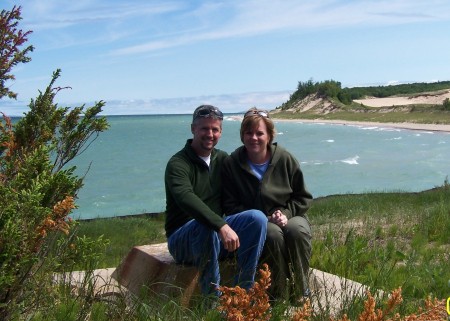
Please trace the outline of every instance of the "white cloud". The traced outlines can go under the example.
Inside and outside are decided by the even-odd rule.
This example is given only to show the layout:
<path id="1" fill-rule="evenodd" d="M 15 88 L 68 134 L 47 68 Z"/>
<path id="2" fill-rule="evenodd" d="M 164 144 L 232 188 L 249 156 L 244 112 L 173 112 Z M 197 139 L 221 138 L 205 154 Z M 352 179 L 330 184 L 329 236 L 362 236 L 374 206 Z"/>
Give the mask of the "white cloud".
<path id="1" fill-rule="evenodd" d="M 103 111 L 103 115 L 134 115 L 157 114 L 183 114 L 190 113 L 198 106 L 202 104 L 211 104 L 216 106 L 226 113 L 232 113 L 244 111 L 254 106 L 264 109 L 274 109 L 289 99 L 291 92 L 285 91 L 277 92 L 259 92 L 223 95 L 213 95 L 194 97 L 185 97 L 165 99 L 133 100 L 115 100 L 107 101 Z M 27 103 L 22 101 L 4 100 L 0 102 L 0 111 L 11 117 L 16 116 L 21 116 L 28 111 Z M 68 105 L 58 101 L 58 106 L 66 106 Z M 68 106 L 77 106 L 84 103 L 71 104 Z M 94 105 L 92 103 L 86 103 L 86 107 Z"/>
<path id="2" fill-rule="evenodd" d="M 389 81 L 388 81 L 386 85 L 388 86 L 393 85 L 397 85 L 401 83 L 400 81 L 396 80 L 391 80 Z"/>
<path id="3" fill-rule="evenodd" d="M 134 54 L 179 46 L 202 41 L 238 37 L 245 37 L 282 31 L 293 31 L 302 32 L 318 28 L 339 28 L 357 25 L 391 25 L 432 20 L 446 20 L 450 18 L 443 14 L 442 7 L 449 9 L 449 5 L 444 1 L 435 1 L 432 5 L 419 1 L 354 1 L 350 2 L 325 0 L 308 3 L 293 0 L 289 1 L 253 1 L 230 1 L 214 7 L 206 4 L 192 12 L 187 12 L 185 17 L 196 22 L 200 21 L 203 28 L 196 32 L 190 32 L 191 25 L 187 24 L 186 32 L 179 36 L 169 36 L 161 40 L 151 40 L 142 44 L 129 46 L 113 51 L 113 54 Z M 221 22 L 216 24 L 214 20 L 218 20 Z M 219 18 L 225 16 L 226 20 Z"/>
<path id="4" fill-rule="evenodd" d="M 302 32 L 324 28 L 339 28 L 357 25 L 390 25 L 433 20 L 448 20 L 449 4 L 447 0 L 432 0 L 427 2 L 416 0 L 386 0 L 352 1 L 320 0 L 312 2 L 303 2 L 295 0 L 274 1 L 270 0 L 232 0 L 224 2 L 213 2 L 203 1 L 194 3 L 179 1 L 137 1 L 88 0 L 70 1 L 44 0 L 10 0 L 6 3 L 23 5 L 24 28 L 42 32 L 46 30 L 65 31 L 67 42 L 61 36 L 61 46 L 76 46 L 78 42 L 86 44 L 86 38 L 92 39 L 92 43 L 112 42 L 117 44 L 126 39 L 126 45 L 111 49 L 110 53 L 116 55 L 136 54 L 191 44 L 202 41 L 267 34 L 283 31 Z M 83 31 L 90 25 L 89 32 Z M 85 36 L 75 36 L 80 33 Z"/>
<path id="5" fill-rule="evenodd" d="M 166 99 L 135 100 L 121 101 L 111 101 L 107 102 L 104 114 L 111 115 L 133 114 L 137 115 L 142 114 L 182 114 L 190 113 L 198 106 L 204 104 L 211 104 L 216 106 L 226 113 L 234 113 L 243 111 L 255 106 L 265 109 L 274 109 L 289 99 L 290 92 L 285 91 L 279 92 L 266 92 L 217 95 L 213 95 L 194 97 L 186 97 Z"/>

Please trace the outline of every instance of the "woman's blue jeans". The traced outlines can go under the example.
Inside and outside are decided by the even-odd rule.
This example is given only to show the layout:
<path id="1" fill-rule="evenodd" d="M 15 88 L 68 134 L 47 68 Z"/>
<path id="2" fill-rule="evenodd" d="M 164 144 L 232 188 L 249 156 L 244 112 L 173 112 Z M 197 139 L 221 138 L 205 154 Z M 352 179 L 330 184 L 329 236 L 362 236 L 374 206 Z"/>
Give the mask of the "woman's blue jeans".
<path id="1" fill-rule="evenodd" d="M 219 261 L 232 256 L 236 253 L 231 253 L 224 249 L 223 245 L 219 238 L 218 233 L 193 219 L 185 224 L 174 232 L 168 239 L 168 247 L 169 251 L 177 263 L 194 265 L 199 269 L 200 275 L 200 285 L 202 294 L 208 295 L 211 294 L 219 295 L 217 288 L 220 284 Z M 237 257 L 238 273 L 235 277 L 235 285 L 239 285 L 243 288 L 248 289 L 253 285 L 258 261 L 263 249 L 267 230 L 267 217 L 260 210 L 248 210 L 243 212 L 228 216 L 224 218 L 228 225 L 235 231 L 239 238 L 240 246 L 236 252 Z"/>

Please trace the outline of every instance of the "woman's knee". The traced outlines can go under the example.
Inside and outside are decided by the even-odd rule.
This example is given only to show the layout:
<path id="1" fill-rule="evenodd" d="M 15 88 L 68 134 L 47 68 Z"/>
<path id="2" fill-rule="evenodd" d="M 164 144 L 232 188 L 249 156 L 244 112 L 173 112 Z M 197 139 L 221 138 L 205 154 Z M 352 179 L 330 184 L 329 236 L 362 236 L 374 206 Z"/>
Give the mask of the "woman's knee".
<path id="1" fill-rule="evenodd" d="M 277 225 L 273 223 L 269 222 L 267 224 L 267 230 L 266 243 L 269 243 L 283 245 L 285 241 L 284 240 L 284 233 L 282 229 Z"/>
<path id="2" fill-rule="evenodd" d="M 300 238 L 305 239 L 311 239 L 312 236 L 310 224 L 309 224 L 308 220 L 303 217 L 297 216 L 299 217 L 294 217 L 288 220 L 288 222 L 285 229 L 287 237 L 296 239 Z"/>
<path id="3" fill-rule="evenodd" d="M 292 242 L 299 241 L 304 244 L 307 245 L 311 243 L 312 236 L 311 233 L 311 228 L 307 220 L 303 217 L 294 217 L 289 220 L 287 224 L 285 230 L 285 235 L 287 242 Z"/>

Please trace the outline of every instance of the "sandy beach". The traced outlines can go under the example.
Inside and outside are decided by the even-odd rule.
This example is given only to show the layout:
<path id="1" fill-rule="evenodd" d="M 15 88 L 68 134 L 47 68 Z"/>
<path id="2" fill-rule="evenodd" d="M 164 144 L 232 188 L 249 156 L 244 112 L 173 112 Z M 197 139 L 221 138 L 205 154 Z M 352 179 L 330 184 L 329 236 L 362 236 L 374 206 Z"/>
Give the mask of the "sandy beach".
<path id="1" fill-rule="evenodd" d="M 369 122 L 346 121 L 344 120 L 326 120 L 318 119 L 314 120 L 304 119 L 278 119 L 274 117 L 273 120 L 276 121 L 284 121 L 304 123 L 319 123 L 328 124 L 351 125 L 357 126 L 380 127 L 396 128 L 405 129 L 425 131 L 450 132 L 450 125 L 430 124 L 406 123 L 391 123 Z"/>

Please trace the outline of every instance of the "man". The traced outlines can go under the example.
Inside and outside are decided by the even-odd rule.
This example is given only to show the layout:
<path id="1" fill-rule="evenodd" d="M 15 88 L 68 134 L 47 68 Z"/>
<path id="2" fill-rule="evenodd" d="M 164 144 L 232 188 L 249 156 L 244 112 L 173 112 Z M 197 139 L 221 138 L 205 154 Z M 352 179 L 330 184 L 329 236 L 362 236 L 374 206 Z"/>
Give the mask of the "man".
<path id="1" fill-rule="evenodd" d="M 221 207 L 221 167 L 227 153 L 215 148 L 222 134 L 222 126 L 223 114 L 218 108 L 210 105 L 201 105 L 193 112 L 193 121 L 191 125 L 192 139 L 188 139 L 184 148 L 171 157 L 167 165 L 165 175 L 166 201 L 166 219 L 165 226 L 169 251 L 177 263 L 191 264 L 196 266 L 200 273 L 200 285 L 202 293 L 206 295 L 219 295 L 217 288 L 220 282 L 219 261 L 235 254 L 237 255 L 238 273 L 235 278 L 235 284 L 247 289 L 253 285 L 257 264 L 263 248 L 266 235 L 267 218 L 260 210 L 251 210 L 224 217 Z"/>

